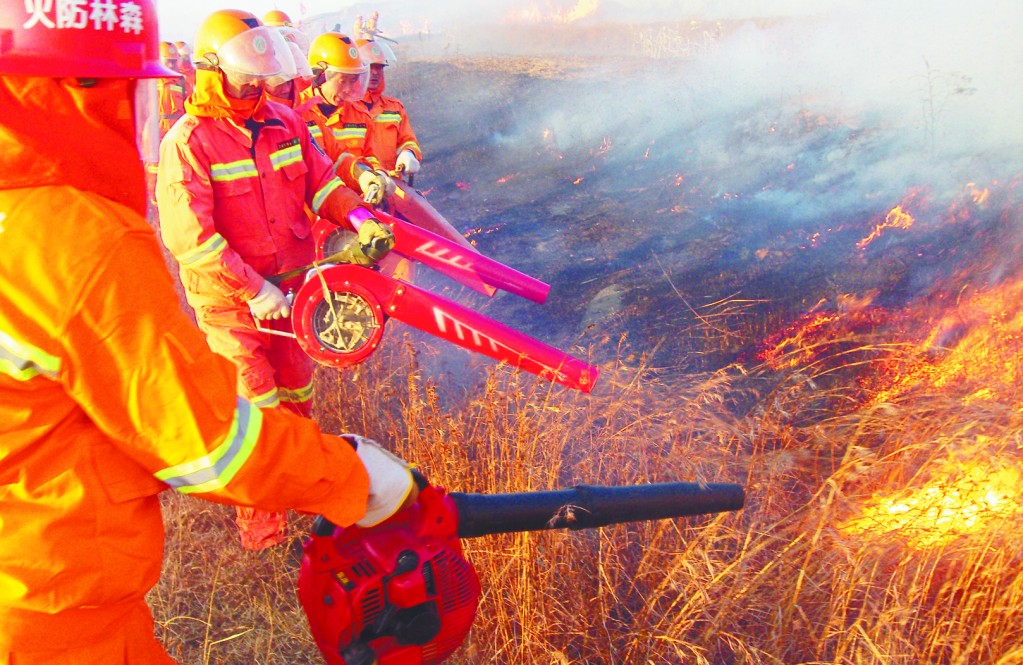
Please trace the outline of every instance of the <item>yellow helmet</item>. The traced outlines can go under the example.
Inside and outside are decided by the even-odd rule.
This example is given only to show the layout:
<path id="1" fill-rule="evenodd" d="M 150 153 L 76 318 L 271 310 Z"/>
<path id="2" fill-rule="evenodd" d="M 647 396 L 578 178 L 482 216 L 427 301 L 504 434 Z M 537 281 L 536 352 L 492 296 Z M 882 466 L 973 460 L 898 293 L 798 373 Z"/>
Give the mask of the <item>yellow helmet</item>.
<path id="1" fill-rule="evenodd" d="M 359 39 L 355 41 L 359 49 L 361 57 L 367 64 L 372 65 L 377 64 L 387 66 L 396 64 L 396 59 L 392 51 L 384 42 L 371 39 Z"/>
<path id="2" fill-rule="evenodd" d="M 314 39 L 309 49 L 308 62 L 314 71 L 328 71 L 352 74 L 360 74 L 368 72 L 368 65 L 362 60 L 358 47 L 348 36 L 335 32 L 327 32 L 321 34 Z"/>
<path id="3" fill-rule="evenodd" d="M 180 58 L 183 60 L 190 60 L 191 51 L 187 43 L 183 41 L 175 41 L 174 44 L 176 48 Z"/>
<path id="4" fill-rule="evenodd" d="M 178 50 L 175 44 L 167 41 L 161 41 L 159 45 L 159 51 L 161 60 L 177 59 L 179 56 Z"/>
<path id="5" fill-rule="evenodd" d="M 289 16 L 285 12 L 275 9 L 266 13 L 263 18 L 263 24 L 271 26 L 283 26 L 292 27 L 293 24 Z"/>
<path id="6" fill-rule="evenodd" d="M 228 70 L 237 73 L 260 77 L 276 76 L 282 71 L 281 54 L 290 55 L 290 49 L 285 43 L 280 33 L 276 28 L 264 26 L 259 19 L 248 11 L 229 9 L 214 12 L 203 21 L 196 34 L 193 59 L 202 68 Z"/>

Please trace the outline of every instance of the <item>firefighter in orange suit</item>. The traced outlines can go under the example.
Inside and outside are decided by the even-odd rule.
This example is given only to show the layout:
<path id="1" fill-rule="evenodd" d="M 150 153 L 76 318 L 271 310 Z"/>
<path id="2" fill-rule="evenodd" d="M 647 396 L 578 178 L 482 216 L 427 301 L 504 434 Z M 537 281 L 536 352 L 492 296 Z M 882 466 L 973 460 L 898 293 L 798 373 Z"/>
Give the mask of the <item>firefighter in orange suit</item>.
<path id="1" fill-rule="evenodd" d="M 187 43 L 183 41 L 176 41 L 174 44 L 178 52 L 178 68 L 185 80 L 185 97 L 189 96 L 193 92 L 195 83 L 195 70 L 191 60 L 191 50 Z"/>
<path id="2" fill-rule="evenodd" d="M 197 89 L 185 102 L 187 113 L 161 142 L 157 191 L 162 240 L 178 263 L 185 295 L 212 350 L 232 360 L 239 368 L 239 392 L 258 407 L 280 407 L 308 417 L 312 396 L 313 363 L 294 339 L 265 332 L 291 313 L 286 293 L 301 286 L 301 277 L 277 286 L 265 278 L 309 264 L 316 257 L 305 205 L 321 216 L 347 226 L 347 215 L 362 204 L 360 198 L 333 175 L 331 162 L 313 142 L 301 118 L 290 109 L 265 99 L 265 81 L 281 74 L 281 55 L 291 51 L 275 28 L 263 26 L 250 12 L 223 9 L 210 15 L 200 26 L 195 42 Z M 238 509 L 242 546 L 257 550 L 284 541 L 286 515 Z M 394 244 L 389 228 L 373 219 L 359 228 L 360 241 L 379 258 Z"/>
<path id="3" fill-rule="evenodd" d="M 368 149 L 371 140 L 372 118 L 360 102 L 365 93 L 370 68 L 362 61 L 358 48 L 350 38 L 340 33 L 326 31 L 313 40 L 309 50 L 308 61 L 313 73 L 313 87 L 302 93 L 303 100 L 319 95 L 325 102 L 312 105 L 304 114 L 311 133 L 334 162 L 335 171 L 349 187 L 362 193 L 366 201 L 375 205 L 394 192 L 395 185 Z"/>
<path id="4" fill-rule="evenodd" d="M 159 135 L 161 139 L 179 118 L 184 115 L 184 100 L 186 96 L 186 85 L 184 77 L 180 73 L 180 59 L 178 50 L 175 44 L 166 41 L 160 43 L 160 58 L 163 65 L 171 71 L 178 72 L 178 76 L 170 78 L 163 78 L 159 80 Z"/>
<path id="5" fill-rule="evenodd" d="M 300 94 L 312 86 L 313 75 L 307 60 L 307 55 L 310 44 L 308 38 L 296 28 L 276 25 L 291 53 L 284 53 L 281 58 L 282 70 L 280 75 L 268 80 L 265 91 L 268 99 L 288 106 L 302 116 L 315 104 L 324 102 L 319 96 L 304 97 Z"/>
<path id="6" fill-rule="evenodd" d="M 394 65 L 396 61 L 390 48 L 383 42 L 372 40 L 357 40 L 362 60 L 369 64 L 370 70 L 366 94 L 360 103 L 371 116 L 373 122 L 368 151 L 378 160 L 380 167 L 389 172 L 397 171 L 411 175 L 419 172 L 422 159 L 422 152 L 404 105 L 397 99 L 385 94 L 385 67 Z"/>
<path id="7" fill-rule="evenodd" d="M 260 410 L 236 393 L 236 367 L 210 352 L 201 335 L 181 309 L 154 233 L 143 217 L 145 198 L 138 142 L 146 112 L 143 78 L 173 75 L 159 64 L 156 13 L 150 0 L 133 0 L 128 31 L 118 21 L 85 21 L 80 28 L 60 27 L 54 12 L 41 3 L 0 2 L 0 33 L 6 36 L 0 56 L 0 665 L 169 665 L 174 663 L 154 636 L 154 623 L 144 596 L 159 578 L 164 538 L 158 493 L 170 489 L 215 502 L 319 513 L 340 524 L 372 524 L 416 493 L 404 465 L 368 441 L 353 438 L 357 450 L 342 439 L 322 434 L 312 421 L 278 410 Z"/>

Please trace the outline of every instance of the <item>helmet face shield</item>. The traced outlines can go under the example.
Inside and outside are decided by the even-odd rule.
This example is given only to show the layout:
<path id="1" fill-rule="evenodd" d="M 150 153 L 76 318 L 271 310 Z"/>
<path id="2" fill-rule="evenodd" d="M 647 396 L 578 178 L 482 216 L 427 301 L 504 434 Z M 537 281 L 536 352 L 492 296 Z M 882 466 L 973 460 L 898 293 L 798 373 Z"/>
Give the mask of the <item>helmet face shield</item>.
<path id="1" fill-rule="evenodd" d="M 291 50 L 287 45 L 279 31 L 272 27 L 260 26 L 240 33 L 228 40 L 217 52 L 218 65 L 233 83 L 244 84 L 279 76 L 292 59 Z"/>
<path id="2" fill-rule="evenodd" d="M 369 40 L 359 40 L 359 49 L 362 59 L 366 62 L 371 65 L 375 64 L 387 66 L 393 66 L 397 64 L 397 59 L 389 45 L 385 41 Z"/>
<path id="3" fill-rule="evenodd" d="M 369 76 L 368 69 L 359 73 L 340 72 L 329 68 L 325 72 L 325 81 L 321 87 L 321 91 L 330 103 L 337 105 L 343 102 L 353 102 L 361 100 L 366 94 Z"/>
<path id="4" fill-rule="evenodd" d="M 281 73 L 275 76 L 267 77 L 266 81 L 267 87 L 276 87 L 298 78 L 311 79 L 313 75 L 310 67 L 303 53 L 299 50 L 299 46 L 293 42 L 286 42 L 287 53 L 281 56 L 282 68 Z"/>
<path id="5" fill-rule="evenodd" d="M 158 81 L 154 79 L 139 79 L 135 81 L 134 98 L 134 123 L 136 138 L 136 145 L 143 162 L 153 164 L 159 162 L 159 151 L 160 139 L 159 132 Z"/>
<path id="6" fill-rule="evenodd" d="M 287 26 L 281 26 L 277 28 L 280 31 L 286 42 L 290 42 L 297 45 L 302 55 L 302 59 L 305 59 L 309 51 L 311 44 L 309 37 L 304 33 L 296 28 Z"/>

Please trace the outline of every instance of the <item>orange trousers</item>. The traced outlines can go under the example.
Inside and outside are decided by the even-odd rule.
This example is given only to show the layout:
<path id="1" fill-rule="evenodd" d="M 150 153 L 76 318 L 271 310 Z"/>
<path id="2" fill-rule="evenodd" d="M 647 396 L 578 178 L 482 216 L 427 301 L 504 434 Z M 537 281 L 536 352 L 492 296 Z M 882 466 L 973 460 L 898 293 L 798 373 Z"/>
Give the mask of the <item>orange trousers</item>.
<path id="1" fill-rule="evenodd" d="M 201 307 L 196 310 L 197 322 L 204 333 L 211 350 L 230 359 L 239 369 L 239 393 L 261 408 L 278 407 L 309 418 L 311 410 L 314 362 L 303 352 L 294 339 L 262 332 L 256 328 L 247 306 L 237 307 Z M 253 550 L 261 550 L 283 542 L 287 536 L 287 515 L 282 512 L 269 512 L 251 508 L 236 507 L 236 521 L 239 530 L 242 548 Z M 290 323 L 261 322 L 261 326 L 290 331 Z"/>
<path id="2" fill-rule="evenodd" d="M 51 651 L 11 652 L 0 652 L 0 665 L 178 665 L 169 655 L 154 635 L 154 621 L 147 605 L 141 601 L 124 622 L 113 626 L 101 641 L 88 645 Z"/>

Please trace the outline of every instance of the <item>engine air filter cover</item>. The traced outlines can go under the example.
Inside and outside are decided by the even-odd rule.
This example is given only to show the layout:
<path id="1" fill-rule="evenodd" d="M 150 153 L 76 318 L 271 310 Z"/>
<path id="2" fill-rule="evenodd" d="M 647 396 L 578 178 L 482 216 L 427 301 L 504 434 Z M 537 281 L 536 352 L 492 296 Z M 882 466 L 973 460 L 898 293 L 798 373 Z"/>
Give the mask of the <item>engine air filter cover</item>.
<path id="1" fill-rule="evenodd" d="M 315 362 L 336 367 L 345 367 L 363 362 L 378 347 L 383 334 L 385 318 L 379 300 L 368 288 L 349 279 L 349 271 L 339 266 L 323 269 L 312 275 L 299 290 L 293 302 L 292 322 L 298 344 Z"/>

